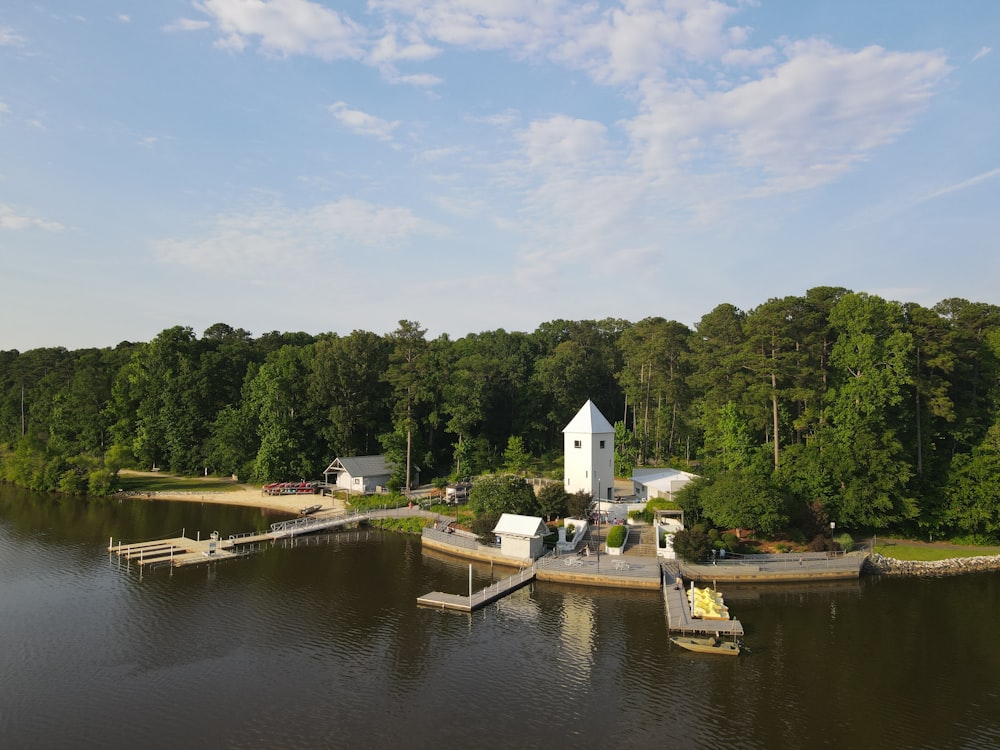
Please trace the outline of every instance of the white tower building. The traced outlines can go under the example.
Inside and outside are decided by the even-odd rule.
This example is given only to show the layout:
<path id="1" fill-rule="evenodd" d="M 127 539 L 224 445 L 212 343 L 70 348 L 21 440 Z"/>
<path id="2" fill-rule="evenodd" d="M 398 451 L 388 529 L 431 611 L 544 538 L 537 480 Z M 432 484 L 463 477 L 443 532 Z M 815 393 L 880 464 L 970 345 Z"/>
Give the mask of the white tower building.
<path id="1" fill-rule="evenodd" d="M 605 500 L 613 499 L 614 485 L 614 428 L 589 399 L 564 430 L 564 487 L 567 493 L 574 494 L 584 489 L 593 497 Z"/>

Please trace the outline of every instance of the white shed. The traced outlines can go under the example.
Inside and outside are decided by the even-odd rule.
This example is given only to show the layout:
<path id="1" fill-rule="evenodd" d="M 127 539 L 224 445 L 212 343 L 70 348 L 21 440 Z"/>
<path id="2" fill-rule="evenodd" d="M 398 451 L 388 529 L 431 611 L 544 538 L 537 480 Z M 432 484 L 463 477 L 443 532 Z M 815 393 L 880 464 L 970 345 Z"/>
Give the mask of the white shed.
<path id="1" fill-rule="evenodd" d="M 327 483 L 335 485 L 339 489 L 346 490 L 352 493 L 361 494 L 373 493 L 386 485 L 392 473 L 383 454 L 366 456 L 342 457 L 335 458 L 328 468 L 324 472 Z M 332 482 L 330 477 L 331 473 L 333 477 Z"/>
<path id="2" fill-rule="evenodd" d="M 492 532 L 501 539 L 501 553 L 508 556 L 525 559 L 536 559 L 541 555 L 543 547 L 543 537 L 549 533 L 548 527 L 540 517 L 532 517 L 515 514 L 503 513 Z"/>
<path id="3" fill-rule="evenodd" d="M 614 429 L 592 401 L 588 401 L 564 429 L 564 490 L 570 494 L 586 491 L 593 499 L 612 500 L 614 491 Z"/>
<path id="4" fill-rule="evenodd" d="M 654 498 L 664 498 L 673 500 L 676 493 L 692 480 L 698 478 L 697 475 L 679 470 L 668 468 L 659 468 L 657 469 L 635 469 L 632 478 L 635 498 L 637 502 L 644 502 Z"/>

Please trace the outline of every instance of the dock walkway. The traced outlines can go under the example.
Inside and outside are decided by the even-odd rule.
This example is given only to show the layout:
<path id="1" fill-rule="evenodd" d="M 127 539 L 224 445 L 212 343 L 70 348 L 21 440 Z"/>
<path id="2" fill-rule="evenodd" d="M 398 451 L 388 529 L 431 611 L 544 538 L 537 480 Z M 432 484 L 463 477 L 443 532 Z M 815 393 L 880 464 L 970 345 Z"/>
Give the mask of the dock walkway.
<path id="1" fill-rule="evenodd" d="M 185 536 L 132 543 L 109 540 L 108 551 L 140 566 L 170 565 L 176 567 L 234 558 L 243 554 L 254 545 L 359 523 L 366 520 L 424 515 L 439 520 L 444 517 L 414 508 L 401 507 L 358 511 L 326 513 L 300 517 L 271 524 L 267 531 L 253 531 L 229 535 L 226 539 L 220 536 L 192 539 Z"/>
<path id="2" fill-rule="evenodd" d="M 422 605 L 467 612 L 471 612 L 503 597 L 535 580 L 537 570 L 536 566 L 532 565 L 507 578 L 495 582 L 470 596 L 466 596 L 441 592 L 432 592 L 417 598 L 417 603 Z"/>

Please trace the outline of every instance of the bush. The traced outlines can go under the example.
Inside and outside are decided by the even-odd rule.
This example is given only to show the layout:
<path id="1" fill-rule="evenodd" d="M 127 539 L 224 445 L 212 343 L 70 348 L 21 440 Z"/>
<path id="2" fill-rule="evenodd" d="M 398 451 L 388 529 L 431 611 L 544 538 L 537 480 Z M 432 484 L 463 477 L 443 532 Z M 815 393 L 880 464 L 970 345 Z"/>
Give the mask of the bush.
<path id="1" fill-rule="evenodd" d="M 617 548 L 622 547 L 627 539 L 628 531 L 626 527 L 622 525 L 614 525 L 608 533 L 606 539 L 606 546 Z"/>
<path id="2" fill-rule="evenodd" d="M 821 533 L 815 537 L 806 547 L 806 551 L 811 552 L 815 552 L 834 551 L 838 549 L 837 543 L 824 534 Z"/>
<path id="3" fill-rule="evenodd" d="M 634 521 L 635 521 L 647 524 L 652 524 L 653 520 L 653 511 L 648 505 L 641 510 L 633 510 L 628 513 L 628 517 Z"/>
<path id="4" fill-rule="evenodd" d="M 676 553 L 682 560 L 692 563 L 698 562 L 708 557 L 711 550 L 711 544 L 706 534 L 697 528 L 685 529 L 677 532 L 674 536 L 674 542 L 673 546 Z"/>
<path id="5" fill-rule="evenodd" d="M 575 534 L 576 528 L 574 524 L 570 523 L 571 524 L 566 524 L 566 530 L 565 534 L 567 540 L 571 540 Z"/>
<path id="6" fill-rule="evenodd" d="M 842 533 L 836 537 L 835 541 L 838 547 L 845 552 L 850 551 L 853 547 L 854 541 L 851 535 L 847 533 Z"/>
<path id="7" fill-rule="evenodd" d="M 727 552 L 735 552 L 740 546 L 740 541 L 738 536 L 732 532 L 728 532 L 723 534 L 721 542 L 723 548 L 727 550 Z"/>

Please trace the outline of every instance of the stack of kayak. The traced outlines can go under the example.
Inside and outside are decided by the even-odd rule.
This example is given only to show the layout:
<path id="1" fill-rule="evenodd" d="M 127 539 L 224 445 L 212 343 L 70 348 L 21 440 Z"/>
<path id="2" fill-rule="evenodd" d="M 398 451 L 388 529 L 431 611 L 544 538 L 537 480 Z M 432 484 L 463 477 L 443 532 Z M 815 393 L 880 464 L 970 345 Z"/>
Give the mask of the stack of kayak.
<path id="1" fill-rule="evenodd" d="M 692 616 L 696 618 L 718 620 L 730 620 L 729 610 L 725 605 L 721 594 L 714 590 L 706 588 L 701 589 L 697 588 L 692 584 L 688 596 L 692 611 Z"/>

